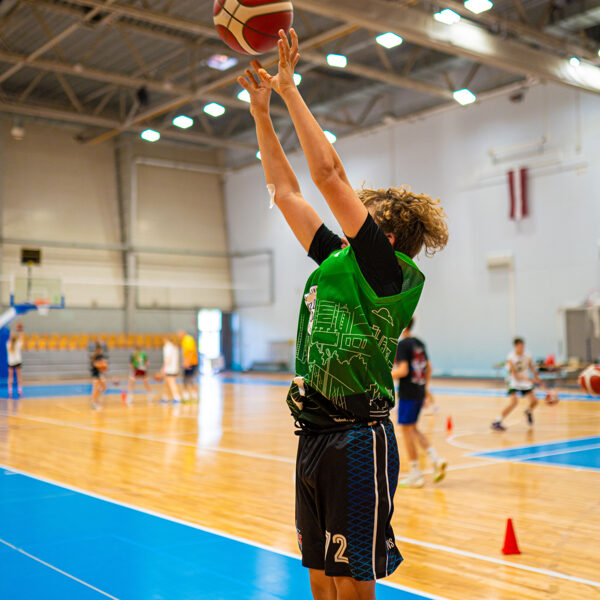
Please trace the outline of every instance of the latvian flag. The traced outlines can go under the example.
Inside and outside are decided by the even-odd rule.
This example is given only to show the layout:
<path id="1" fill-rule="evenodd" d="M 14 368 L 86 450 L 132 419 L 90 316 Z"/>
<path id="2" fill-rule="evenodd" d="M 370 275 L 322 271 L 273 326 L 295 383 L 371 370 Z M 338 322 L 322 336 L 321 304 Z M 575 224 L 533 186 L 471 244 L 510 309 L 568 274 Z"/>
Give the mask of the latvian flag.
<path id="1" fill-rule="evenodd" d="M 507 172 L 510 198 L 510 219 L 519 221 L 523 218 L 528 216 L 528 188 L 527 184 L 528 168 L 520 168 L 518 172 L 518 182 L 515 181 L 515 171 L 511 170 Z"/>

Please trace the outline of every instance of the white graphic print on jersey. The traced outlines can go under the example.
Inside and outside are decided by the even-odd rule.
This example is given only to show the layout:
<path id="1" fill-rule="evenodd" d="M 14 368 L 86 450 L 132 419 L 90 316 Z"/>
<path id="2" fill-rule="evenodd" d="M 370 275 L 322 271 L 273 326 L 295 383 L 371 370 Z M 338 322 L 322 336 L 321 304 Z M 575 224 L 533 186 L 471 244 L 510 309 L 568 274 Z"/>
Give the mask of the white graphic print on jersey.
<path id="1" fill-rule="evenodd" d="M 313 323 L 316 304 L 317 292 L 317 285 L 315 285 L 310 288 L 308 293 L 304 295 L 304 300 L 307 307 L 310 313 L 309 323 L 308 324 L 308 334 L 311 335 Z"/>

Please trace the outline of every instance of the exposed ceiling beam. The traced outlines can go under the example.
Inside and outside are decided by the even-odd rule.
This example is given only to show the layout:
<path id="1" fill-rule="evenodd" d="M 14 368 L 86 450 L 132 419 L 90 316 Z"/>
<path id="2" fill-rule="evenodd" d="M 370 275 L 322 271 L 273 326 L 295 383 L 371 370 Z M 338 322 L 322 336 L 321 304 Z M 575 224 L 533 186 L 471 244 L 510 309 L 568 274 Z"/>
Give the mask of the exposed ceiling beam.
<path id="1" fill-rule="evenodd" d="M 16 64 L 0 75 L 0 83 L 4 81 L 13 75 L 26 65 L 52 48 L 68 37 L 80 27 L 91 20 L 101 12 L 101 8 L 99 7 L 93 9 L 77 22 L 73 23 L 54 36 L 28 55 L 20 62 Z M 104 3 L 100 2 L 102 8 L 107 8 L 116 0 L 106 0 Z"/>
<path id="2" fill-rule="evenodd" d="M 36 58 L 28 61 L 28 66 L 41 70 L 75 76 L 134 89 L 144 86 L 152 90 L 164 93 L 177 94 L 191 93 L 191 89 L 180 85 L 176 85 L 171 82 L 133 76 L 84 66 L 78 63 L 73 64 L 50 59 Z M 0 62 L 19 64 L 28 58 L 24 55 L 0 51 Z"/>
<path id="3" fill-rule="evenodd" d="M 384 128 L 388 129 L 394 125 L 405 122 L 416 122 L 450 110 L 464 110 L 464 108 L 459 106 L 455 101 L 442 103 L 431 107 L 416 110 L 401 116 L 385 116 L 381 123 L 369 126 L 365 128 L 358 128 L 350 133 L 348 137 L 352 136 L 362 131 L 371 133 L 376 132 Z M 539 83 L 534 79 L 527 79 L 525 80 L 508 84 L 480 93 L 477 100 L 480 102 L 497 97 L 506 95 L 515 91 L 521 91 Z M 243 160 L 230 169 L 231 172 L 236 172 L 250 165 L 256 164 L 256 159 L 251 160 Z M 298 143 L 293 147 L 285 151 L 291 154 L 301 149 Z"/>
<path id="4" fill-rule="evenodd" d="M 362 77 L 368 79 L 379 81 L 394 86 L 410 89 L 417 92 L 424 93 L 440 97 L 446 99 L 452 99 L 452 95 L 446 89 L 418 80 L 368 66 L 354 63 L 351 59 L 342 71 L 351 73 Z M 333 69 L 333 67 L 329 67 L 325 57 L 315 52 L 305 51 L 301 49 L 301 58 L 317 65 Z"/>
<path id="5" fill-rule="evenodd" d="M 563 36 L 554 35 L 549 31 L 544 31 L 525 22 L 516 21 L 490 11 L 483 12 L 476 15 L 467 9 L 464 4 L 455 0 L 439 0 L 438 5 L 443 8 L 448 8 L 461 15 L 470 19 L 505 32 L 513 33 L 521 38 L 530 40 L 546 48 L 566 54 L 578 56 L 594 62 L 598 57 L 594 51 Z M 521 5 L 519 0 L 515 0 Z"/>
<path id="6" fill-rule="evenodd" d="M 600 93 L 600 68 L 583 62 L 577 67 L 572 67 L 566 59 L 537 50 L 524 43 L 494 35 L 478 25 L 463 20 L 451 27 L 435 21 L 430 13 L 414 8 L 406 8 L 384 0 L 370 0 L 367 4 L 362 0 L 295 0 L 295 6 L 331 18 L 340 19 L 376 32 L 392 31 L 410 42 L 446 53 L 462 56 L 509 72 L 536 77 L 595 93 Z"/>
<path id="7" fill-rule="evenodd" d="M 198 40 L 206 39 L 205 36 L 191 35 L 187 32 L 171 31 L 156 29 L 153 24 L 143 21 L 136 23 L 126 20 L 121 20 L 118 24 L 129 31 L 176 43 L 183 43 L 194 44 Z M 22 1 L 54 12 L 71 16 L 75 18 L 81 18 L 86 13 L 84 12 L 88 7 L 83 4 L 75 4 L 69 5 L 55 2 L 54 0 L 22 0 Z"/>
<path id="8" fill-rule="evenodd" d="M 145 8 L 140 8 L 135 6 L 112 3 L 109 5 L 99 0 L 68 0 L 72 3 L 90 7 L 100 12 L 108 12 L 128 17 L 177 30 L 183 31 L 200 36 L 219 39 L 219 35 L 213 25 L 201 23 L 195 20 L 172 15 L 165 12 L 156 11 Z"/>
<path id="9" fill-rule="evenodd" d="M 185 86 L 172 84 L 171 82 L 120 74 L 69 63 L 47 59 L 36 59 L 29 62 L 29 66 L 48 72 L 52 72 L 59 76 L 63 74 L 85 78 L 113 85 L 134 89 L 144 86 L 151 90 L 177 96 L 193 94 L 192 89 Z M 237 99 L 223 94 L 208 93 L 202 96 L 196 94 L 196 100 L 214 101 L 231 108 L 247 110 L 249 105 Z M 4 52 L 0 51 L 0 62 L 5 62 L 17 64 L 24 60 L 25 55 Z M 272 115 L 277 116 L 287 116 L 287 111 L 283 108 L 272 106 Z M 338 125 L 348 125 L 343 120 L 330 117 L 321 117 L 322 120 Z M 108 93 L 111 90 L 104 90 Z"/>
<path id="10" fill-rule="evenodd" d="M 151 107 L 137 115 L 131 123 L 125 123 L 90 140 L 89 143 L 101 143 L 117 135 L 124 129 L 132 125 L 150 120 L 202 98 L 204 96 L 235 83 L 240 75 L 244 75 L 245 67 L 231 72 L 216 80 L 202 86 L 194 91 L 183 94 L 179 97 Z M 305 40 L 303 47 L 307 50 L 329 42 L 349 34 L 360 28 L 356 24 L 343 24 Z M 278 59 L 274 53 L 270 53 L 263 61 L 263 66 L 267 68 L 275 64 Z"/>
<path id="11" fill-rule="evenodd" d="M 114 120 L 89 114 L 84 114 L 66 110 L 5 101 L 0 103 L 0 112 L 23 115 L 54 120 L 110 129 L 121 126 L 119 122 Z M 255 152 L 257 145 L 233 140 L 229 140 L 196 133 L 180 132 L 167 129 L 158 128 L 158 130 L 165 139 L 174 140 L 214 147 L 238 149 Z M 144 127 L 132 125 L 125 129 L 139 134 Z"/>

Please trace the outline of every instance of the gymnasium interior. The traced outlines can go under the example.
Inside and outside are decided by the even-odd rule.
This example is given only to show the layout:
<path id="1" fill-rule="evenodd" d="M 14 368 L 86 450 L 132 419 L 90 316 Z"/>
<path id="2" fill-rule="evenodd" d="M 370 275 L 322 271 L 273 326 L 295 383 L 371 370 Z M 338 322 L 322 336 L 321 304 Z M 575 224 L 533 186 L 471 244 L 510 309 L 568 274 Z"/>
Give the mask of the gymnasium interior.
<path id="1" fill-rule="evenodd" d="M 298 313 L 306 280 L 315 267 L 269 198 L 248 99 L 238 81 L 252 58 L 226 46 L 212 21 L 217 3 L 206 0 L 0 0 L 0 351 L 0 595 L 1 599 L 288 600 L 311 598 L 308 574 L 301 564 L 294 514 L 294 469 L 298 439 L 285 397 L 295 368 Z M 414 335 L 425 341 L 434 374 L 429 388 L 436 405 L 420 414 L 419 427 L 449 464 L 444 480 L 434 484 L 425 453 L 419 455 L 425 486 L 397 488 L 392 525 L 404 563 L 375 587 L 379 600 L 592 600 L 600 597 L 600 385 L 579 381 L 587 366 L 600 364 L 600 3 L 591 0 L 293 0 L 293 24 L 301 42 L 296 85 L 344 164 L 349 181 L 356 189 L 406 185 L 439 200 L 448 217 L 449 245 L 433 258 L 420 253 L 414 260 L 427 279 L 415 315 Z M 534 425 L 527 424 L 522 400 L 498 432 L 489 426 L 506 404 L 506 361 L 515 337 L 522 337 L 541 377 Z M 163 402 L 163 346 L 182 331 L 197 342 L 199 361 L 193 401 Z M 285 104 L 274 94 L 270 105 L 274 127 L 307 199 L 332 232 L 343 232 L 314 183 Z M 101 409 L 91 406 L 90 354 L 98 343 L 108 363 Z M 7 386 L 6 348 L 12 331 L 22 343 L 22 389 Z M 138 379 L 130 393 L 131 355 L 138 347 L 147 354 L 149 393 Z M 400 426 L 395 425 L 400 451 L 400 477 L 409 472 Z M 271 73 L 277 69 L 277 52 L 258 57 Z"/>

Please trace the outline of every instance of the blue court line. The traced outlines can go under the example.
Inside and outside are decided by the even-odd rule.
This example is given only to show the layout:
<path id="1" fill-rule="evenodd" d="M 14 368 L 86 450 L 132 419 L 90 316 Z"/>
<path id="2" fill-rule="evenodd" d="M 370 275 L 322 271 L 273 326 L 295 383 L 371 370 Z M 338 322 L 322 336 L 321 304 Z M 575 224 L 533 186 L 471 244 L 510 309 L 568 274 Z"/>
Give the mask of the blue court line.
<path id="1" fill-rule="evenodd" d="M 502 460 L 531 463 L 549 466 L 558 466 L 596 471 L 600 471 L 600 436 L 588 436 L 580 438 L 569 440 L 536 444 L 500 450 L 471 453 L 469 456 Z"/>
<path id="2" fill-rule="evenodd" d="M 518 446 L 500 450 L 477 452 L 468 456 L 486 457 L 513 458 L 528 455 L 533 455 L 557 451 L 563 451 L 570 450 L 581 447 L 600 445 L 600 436 L 585 436 L 583 437 L 558 441 Z"/>
<path id="3" fill-rule="evenodd" d="M 79 383 L 63 383 L 61 384 L 51 384 L 29 385 L 24 386 L 24 398 L 56 397 L 61 396 L 89 396 L 91 392 L 91 384 Z M 442 395 L 460 395 L 464 396 L 506 398 L 506 390 L 502 389 L 476 388 L 462 388 L 432 387 L 432 393 Z M 237 376 L 217 377 L 220 382 L 230 384 L 271 386 L 289 388 L 289 381 Z M 581 393 L 563 393 L 558 395 L 561 401 L 585 401 L 600 402 L 600 396 L 594 396 Z M 124 384 L 120 385 L 109 384 L 106 394 L 111 395 L 120 394 L 122 390 L 128 390 L 127 378 L 123 378 Z M 7 398 L 7 390 L 4 386 L 0 391 L 0 398 Z M 536 395 L 541 399 L 546 395 L 539 391 Z"/>
<path id="4" fill-rule="evenodd" d="M 113 598 L 124 600 L 305 600 L 311 598 L 307 571 L 296 556 L 163 515 L 128 505 L 1 465 L 5 470 L 0 476 L 0 598 L 23 600 L 38 598 L 48 600 Z M 378 600 L 449 600 L 441 597 L 386 582 L 377 584 Z"/>

